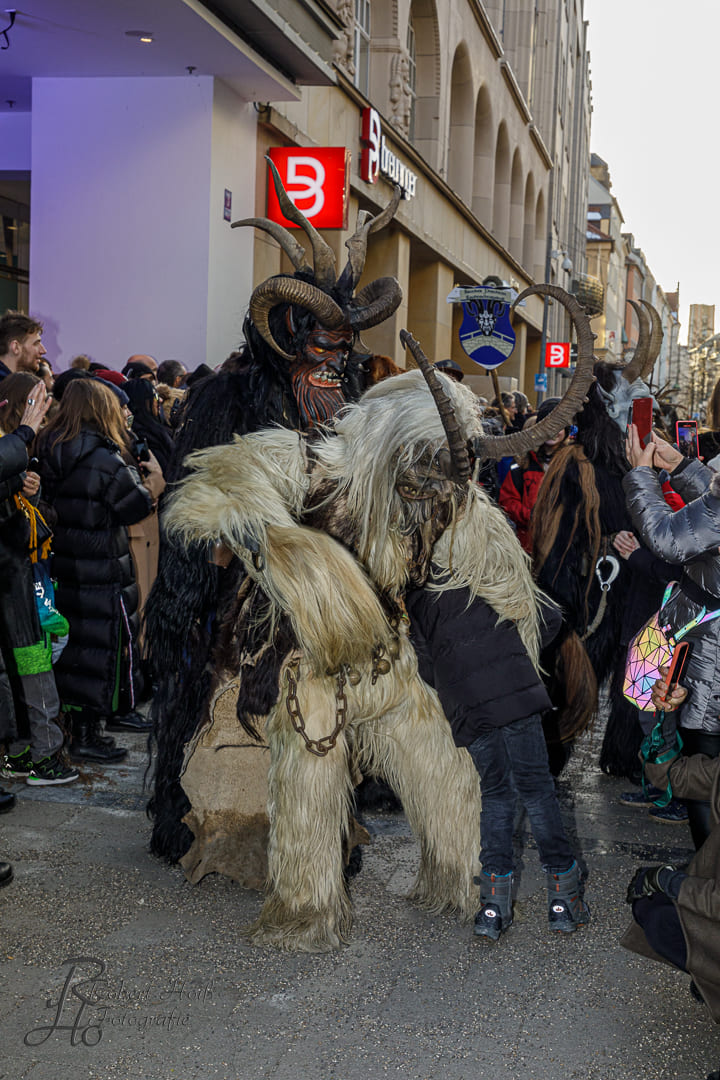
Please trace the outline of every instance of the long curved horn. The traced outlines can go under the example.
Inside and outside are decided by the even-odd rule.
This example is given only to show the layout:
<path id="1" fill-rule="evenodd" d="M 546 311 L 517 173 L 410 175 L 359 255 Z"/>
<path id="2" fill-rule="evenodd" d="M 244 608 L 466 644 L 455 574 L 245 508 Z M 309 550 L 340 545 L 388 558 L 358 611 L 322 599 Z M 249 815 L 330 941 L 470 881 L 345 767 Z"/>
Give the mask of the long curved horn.
<path id="1" fill-rule="evenodd" d="M 526 289 L 514 301 L 513 308 L 522 300 L 531 295 L 549 296 L 559 301 L 569 313 L 576 331 L 578 350 L 576 369 L 569 387 L 562 399 L 549 415 L 529 429 L 502 436 L 479 436 L 474 441 L 476 455 L 481 459 L 498 460 L 505 456 L 520 456 L 553 438 L 572 423 L 573 418 L 582 408 L 587 399 L 586 395 L 595 378 L 593 372 L 593 344 L 595 337 L 590 327 L 590 321 L 584 309 L 573 296 L 557 286 L 548 284 L 537 284 Z"/>
<path id="2" fill-rule="evenodd" d="M 455 415 L 451 400 L 444 391 L 434 369 L 417 341 L 405 328 L 400 333 L 400 339 L 404 347 L 409 349 L 424 377 L 436 404 L 448 441 L 454 476 L 457 483 L 465 484 L 471 475 L 471 467 L 467 447 Z"/>
<path id="3" fill-rule="evenodd" d="M 400 185 L 395 185 L 392 198 L 386 207 L 377 215 L 373 217 L 366 211 L 359 211 L 356 231 L 345 243 L 349 253 L 348 262 L 341 276 L 339 283 L 354 290 L 363 272 L 367 251 L 368 237 L 387 225 L 393 218 L 398 208 L 402 195 Z"/>
<path id="4" fill-rule="evenodd" d="M 658 312 L 648 301 L 642 300 L 641 302 L 650 315 L 652 326 L 650 341 L 648 352 L 647 360 L 641 373 L 642 378 L 649 376 L 659 355 L 664 335 L 661 318 Z"/>
<path id="5" fill-rule="evenodd" d="M 313 266 L 315 279 L 318 286 L 323 289 L 332 287 L 336 281 L 335 258 L 334 252 L 318 232 L 287 195 L 276 167 L 267 154 L 266 159 L 271 170 L 275 189 L 282 213 L 288 220 L 301 227 L 309 237 L 313 251 Z"/>
<path id="6" fill-rule="evenodd" d="M 285 277 L 269 278 L 255 289 L 250 300 L 249 309 L 251 318 L 261 336 L 272 349 L 287 360 L 292 361 L 295 357 L 281 349 L 273 337 L 269 324 L 269 315 L 271 310 L 280 303 L 295 304 L 311 312 L 320 324 L 328 329 L 338 329 L 345 325 L 345 316 L 342 310 L 329 295 L 310 283 L 295 278 Z"/>
<path id="7" fill-rule="evenodd" d="M 305 249 L 283 225 L 266 218 L 257 218 L 253 217 L 239 220 L 232 223 L 231 228 L 250 226 L 261 229 L 267 232 L 274 238 L 289 257 L 296 271 L 312 273 L 312 268 L 307 260 Z"/>
<path id="8" fill-rule="evenodd" d="M 377 279 L 366 286 L 356 295 L 347 308 L 348 321 L 353 330 L 360 331 L 377 325 L 392 315 L 401 304 L 403 297 L 402 289 L 398 281 L 393 277 L 383 277 Z"/>
<path id="9" fill-rule="evenodd" d="M 622 370 L 622 375 L 630 384 L 642 375 L 647 360 L 650 341 L 650 322 L 648 314 L 642 308 L 639 303 L 633 300 L 628 300 L 636 312 L 639 324 L 639 335 L 633 358 Z"/>

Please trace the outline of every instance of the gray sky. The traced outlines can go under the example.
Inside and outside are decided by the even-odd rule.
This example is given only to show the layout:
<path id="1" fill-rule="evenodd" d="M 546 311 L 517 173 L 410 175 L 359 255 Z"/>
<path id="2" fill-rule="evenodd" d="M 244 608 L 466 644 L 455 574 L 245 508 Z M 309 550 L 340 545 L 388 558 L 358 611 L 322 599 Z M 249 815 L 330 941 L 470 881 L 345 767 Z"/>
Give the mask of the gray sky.
<path id="1" fill-rule="evenodd" d="M 609 164 L 613 191 L 625 220 L 624 231 L 632 232 L 661 288 L 672 292 L 680 281 L 680 341 L 686 343 L 689 303 L 716 304 L 715 331 L 720 331 L 720 229 L 717 202 L 720 185 L 720 132 L 718 128 L 720 95 L 720 0 L 585 0 L 591 67 L 593 113 L 590 148 Z"/>

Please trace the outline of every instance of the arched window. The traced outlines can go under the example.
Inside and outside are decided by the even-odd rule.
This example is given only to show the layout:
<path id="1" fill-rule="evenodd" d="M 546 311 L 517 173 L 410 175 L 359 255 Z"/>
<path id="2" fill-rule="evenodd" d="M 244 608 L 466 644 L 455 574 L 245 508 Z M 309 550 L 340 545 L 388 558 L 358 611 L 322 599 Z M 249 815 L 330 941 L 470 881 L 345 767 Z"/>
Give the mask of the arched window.
<path id="1" fill-rule="evenodd" d="M 413 29 L 416 63 L 416 77 L 412 140 L 418 151 L 433 169 L 440 166 L 439 124 L 440 104 L 440 67 L 438 22 L 435 0 L 412 0 L 410 12 L 410 23 Z"/>
<path id="2" fill-rule="evenodd" d="M 475 113 L 475 124 L 472 210 L 477 218 L 486 226 L 491 227 L 493 218 L 493 198 L 495 141 L 492 112 L 491 98 L 487 85 L 483 85 L 478 94 Z"/>
<path id="3" fill-rule="evenodd" d="M 535 262 L 535 234 L 536 230 L 535 211 L 535 186 L 533 174 L 529 173 L 526 181 L 524 205 L 524 212 L 522 264 L 530 274 L 534 276 Z"/>
<path id="4" fill-rule="evenodd" d="M 353 60 L 355 72 L 354 82 L 358 89 L 367 97 L 369 93 L 370 81 L 370 51 L 371 19 L 370 0 L 355 0 L 355 15 Z"/>
<path id="5" fill-rule="evenodd" d="M 415 135 L 415 123 L 417 88 L 417 74 L 416 41 L 411 9 L 408 22 L 406 41 L 409 67 L 408 76 L 408 85 L 411 97 L 408 136 L 410 142 L 414 141 Z"/>
<path id="6" fill-rule="evenodd" d="M 538 195 L 535 217 L 534 275 L 536 281 L 545 281 L 545 269 L 546 235 L 547 225 L 544 192 L 540 191 Z"/>
<path id="7" fill-rule="evenodd" d="M 520 153 L 517 148 L 513 157 L 511 176 L 510 212 L 508 249 L 515 259 L 521 262 L 522 256 L 524 221 L 524 188 L 522 162 Z"/>
<path id="8" fill-rule="evenodd" d="M 449 136 L 447 176 L 449 184 L 468 205 L 472 203 L 474 141 L 474 100 L 472 78 L 472 68 L 468 49 L 465 43 L 461 43 L 456 50 L 452 68 L 449 122 Z"/>
<path id="9" fill-rule="evenodd" d="M 496 142 L 492 231 L 496 238 L 503 246 L 507 247 L 509 239 L 511 162 L 510 147 L 506 126 L 503 121 L 499 126 Z"/>

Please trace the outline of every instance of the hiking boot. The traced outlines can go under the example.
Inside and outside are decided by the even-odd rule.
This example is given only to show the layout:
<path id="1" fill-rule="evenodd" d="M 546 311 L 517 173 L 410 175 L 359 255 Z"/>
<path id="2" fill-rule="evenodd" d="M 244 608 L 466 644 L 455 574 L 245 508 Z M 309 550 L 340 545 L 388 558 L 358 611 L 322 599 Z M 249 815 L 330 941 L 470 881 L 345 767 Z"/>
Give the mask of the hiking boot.
<path id="1" fill-rule="evenodd" d="M 622 805 L 644 808 L 654 806 L 656 801 L 661 798 L 664 793 L 652 785 L 647 785 L 646 791 L 641 790 L 625 792 L 620 795 L 619 801 Z"/>
<path id="2" fill-rule="evenodd" d="M 105 728 L 109 731 L 121 731 L 125 730 L 135 732 L 146 733 L 152 730 L 152 723 L 144 717 L 138 712 L 133 710 L 123 715 L 114 715 L 108 718 L 105 722 Z"/>
<path id="3" fill-rule="evenodd" d="M 496 942 L 513 922 L 512 907 L 512 873 L 498 875 L 482 871 L 479 879 L 475 879 L 481 886 L 480 900 L 482 905 L 474 919 L 474 934 Z"/>
<path id="4" fill-rule="evenodd" d="M 687 823 L 688 819 L 688 812 L 687 807 L 675 799 L 673 799 L 664 807 L 655 807 L 649 811 L 649 816 L 658 822 L 675 825 Z"/>
<path id="5" fill-rule="evenodd" d="M 548 921 L 551 930 L 564 933 L 574 932 L 580 926 L 587 924 L 590 918 L 590 912 L 583 898 L 584 886 L 576 860 L 567 871 L 561 872 L 546 870 L 546 878 L 548 897 Z"/>
<path id="6" fill-rule="evenodd" d="M 13 870 L 11 864 L 4 861 L 0 861 L 0 887 L 7 885 L 13 880 Z"/>
<path id="7" fill-rule="evenodd" d="M 99 730 L 99 723 L 97 719 L 74 718 L 72 722 L 72 734 L 69 749 L 70 760 L 75 763 L 91 762 L 102 764 L 116 764 L 125 758 L 128 752 L 126 748 L 118 747 L 113 738 L 100 735 Z"/>
<path id="8" fill-rule="evenodd" d="M 29 745 L 21 753 L 14 755 L 5 754 L 0 772 L 4 778 L 20 778 L 29 776 L 32 766 L 32 758 Z"/>
<path id="9" fill-rule="evenodd" d="M 79 779 L 79 774 L 75 769 L 65 763 L 59 752 L 33 763 L 32 770 L 25 782 L 30 786 L 46 786 L 66 784 Z"/>

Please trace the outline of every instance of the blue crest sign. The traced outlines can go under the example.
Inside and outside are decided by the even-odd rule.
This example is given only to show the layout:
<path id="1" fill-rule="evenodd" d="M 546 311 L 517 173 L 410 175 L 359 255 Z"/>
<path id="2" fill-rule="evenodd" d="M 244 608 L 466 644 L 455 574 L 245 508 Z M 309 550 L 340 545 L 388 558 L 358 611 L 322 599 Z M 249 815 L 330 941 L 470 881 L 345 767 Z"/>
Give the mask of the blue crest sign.
<path id="1" fill-rule="evenodd" d="M 516 338 L 510 319 L 512 293 L 510 289 L 487 286 L 478 286 L 470 288 L 458 288 L 451 293 L 451 298 L 462 301 L 463 319 L 459 334 L 460 343 L 466 354 L 476 363 L 487 369 L 493 369 L 501 365 L 512 353 Z"/>

